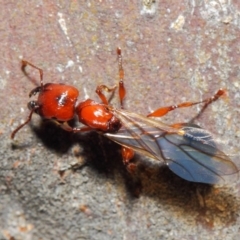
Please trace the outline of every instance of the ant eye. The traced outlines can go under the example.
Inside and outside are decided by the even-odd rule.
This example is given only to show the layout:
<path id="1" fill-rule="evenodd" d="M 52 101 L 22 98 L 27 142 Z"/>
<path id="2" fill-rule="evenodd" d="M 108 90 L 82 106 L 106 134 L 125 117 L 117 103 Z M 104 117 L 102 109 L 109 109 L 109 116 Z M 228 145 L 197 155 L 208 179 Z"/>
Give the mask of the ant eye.
<path id="1" fill-rule="evenodd" d="M 32 110 L 38 107 L 38 105 L 36 101 L 31 101 L 27 104 L 29 105 L 27 105 L 29 110 Z"/>

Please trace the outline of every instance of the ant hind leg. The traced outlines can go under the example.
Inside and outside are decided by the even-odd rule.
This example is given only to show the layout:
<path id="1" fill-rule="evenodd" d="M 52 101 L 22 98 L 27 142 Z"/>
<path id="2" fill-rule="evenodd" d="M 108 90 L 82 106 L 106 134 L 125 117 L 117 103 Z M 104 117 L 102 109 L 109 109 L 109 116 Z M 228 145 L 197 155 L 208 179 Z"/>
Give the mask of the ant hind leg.
<path id="1" fill-rule="evenodd" d="M 186 102 L 176 105 L 169 106 L 156 109 L 156 110 L 146 116 L 149 117 L 161 117 L 165 115 L 169 112 L 174 110 L 178 108 L 181 108 L 188 107 L 199 104 L 204 103 L 204 105 L 202 109 L 198 115 L 192 120 L 190 121 L 192 121 L 198 117 L 200 113 L 201 113 L 206 109 L 208 105 L 217 100 L 226 93 L 226 91 L 222 89 L 219 89 L 218 92 L 211 97 L 205 99 L 201 101 L 195 102 Z"/>

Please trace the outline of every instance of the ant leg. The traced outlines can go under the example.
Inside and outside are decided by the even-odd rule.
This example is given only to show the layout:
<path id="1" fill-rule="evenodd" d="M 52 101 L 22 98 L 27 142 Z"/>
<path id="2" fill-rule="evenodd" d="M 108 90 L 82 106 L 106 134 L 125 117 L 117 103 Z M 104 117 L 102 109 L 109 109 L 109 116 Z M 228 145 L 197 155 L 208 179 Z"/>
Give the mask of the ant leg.
<path id="1" fill-rule="evenodd" d="M 118 59 L 119 73 L 119 93 L 120 105 L 123 110 L 123 100 L 126 94 L 126 90 L 124 86 L 124 70 L 122 64 L 122 60 L 121 49 L 119 48 L 117 48 Z"/>
<path id="2" fill-rule="evenodd" d="M 101 85 L 97 87 L 96 92 L 99 97 L 102 101 L 102 103 L 108 105 L 108 101 L 106 97 L 103 93 L 102 90 L 103 92 L 103 90 L 107 92 L 111 92 L 115 91 L 115 90 L 117 86 L 112 86 L 114 87 L 110 88 L 105 85 Z"/>
<path id="3" fill-rule="evenodd" d="M 40 88 L 44 87 L 43 86 L 43 70 L 40 68 L 39 68 L 31 63 L 25 60 L 22 60 L 22 68 L 21 66 L 22 71 L 26 74 L 25 67 L 28 65 L 38 70 L 40 75 Z M 35 93 L 30 92 L 32 93 L 29 94 L 30 96 L 34 94 Z"/>
<path id="4" fill-rule="evenodd" d="M 119 69 L 119 96 L 121 108 L 123 108 L 123 100 L 124 98 L 126 93 L 123 80 L 124 78 L 124 71 L 122 65 L 122 60 L 121 49 L 119 48 L 117 48 L 118 61 Z M 107 92 L 111 92 L 115 91 L 115 90 L 117 86 L 112 86 L 114 87 L 110 88 L 105 85 L 101 85 L 97 87 L 96 92 L 99 97 L 102 101 L 102 103 L 107 105 L 109 104 L 107 99 L 105 95 L 103 94 L 103 90 Z"/>
<path id="5" fill-rule="evenodd" d="M 131 162 L 131 160 L 132 160 L 134 156 L 134 152 L 133 149 L 125 147 L 122 147 L 121 152 L 123 160 L 123 162 L 127 169 L 130 174 L 134 174 L 136 171 L 136 164 Z"/>
<path id="6" fill-rule="evenodd" d="M 79 128 L 75 128 L 74 126 L 74 128 L 69 125 L 68 122 L 60 122 L 56 120 L 51 119 L 50 121 L 51 121 L 55 124 L 60 127 L 64 130 L 70 132 L 75 132 L 73 133 L 79 132 L 83 132 L 90 131 L 93 129 L 91 128 L 86 126 Z"/>
<path id="7" fill-rule="evenodd" d="M 117 48 L 118 61 L 119 71 L 119 97 L 121 109 L 123 109 L 123 99 L 124 99 L 126 94 L 126 90 L 124 84 L 124 70 L 122 65 L 122 61 L 121 48 Z M 125 147 L 122 147 L 121 153 L 122 155 L 124 165 L 126 165 L 128 172 L 132 174 L 135 173 L 136 169 L 136 164 L 132 163 L 131 160 L 132 160 L 134 156 L 134 152 L 133 149 Z"/>
<path id="8" fill-rule="evenodd" d="M 78 128 L 73 128 L 73 132 L 75 133 L 79 132 L 83 132 L 92 131 L 93 129 L 89 127 L 85 126 L 84 127 Z"/>
<path id="9" fill-rule="evenodd" d="M 70 132 L 74 131 L 73 130 L 73 128 L 67 123 L 69 122 L 60 122 L 56 120 L 52 119 L 48 120 L 54 123 L 54 124 L 60 127 L 64 130 Z"/>
<path id="10" fill-rule="evenodd" d="M 35 107 L 34 109 L 32 109 L 27 119 L 24 123 L 20 125 L 13 131 L 11 135 L 11 139 L 14 139 L 15 136 L 18 131 L 27 124 L 31 121 L 32 115 L 36 109 Z"/>
<path id="11" fill-rule="evenodd" d="M 201 113 L 206 109 L 208 105 L 217 100 L 223 95 L 226 94 L 226 91 L 222 89 L 219 89 L 217 93 L 211 97 L 198 102 L 186 102 L 176 105 L 169 106 L 167 107 L 163 107 L 158 109 L 151 113 L 146 116 L 149 117 L 160 117 L 165 115 L 169 112 L 174 110 L 178 108 L 190 107 L 191 106 L 203 103 L 205 103 L 201 111 Z M 200 114 L 196 115 L 199 116 L 199 115 Z"/>
<path id="12" fill-rule="evenodd" d="M 210 100 L 205 102 L 205 103 L 198 114 L 192 118 L 189 122 L 192 123 L 203 113 L 208 106 L 208 105 L 217 100 L 222 96 L 224 96 L 222 97 L 226 96 L 226 90 L 222 89 L 219 89 L 217 93 L 213 96 L 210 98 L 208 99 Z"/>

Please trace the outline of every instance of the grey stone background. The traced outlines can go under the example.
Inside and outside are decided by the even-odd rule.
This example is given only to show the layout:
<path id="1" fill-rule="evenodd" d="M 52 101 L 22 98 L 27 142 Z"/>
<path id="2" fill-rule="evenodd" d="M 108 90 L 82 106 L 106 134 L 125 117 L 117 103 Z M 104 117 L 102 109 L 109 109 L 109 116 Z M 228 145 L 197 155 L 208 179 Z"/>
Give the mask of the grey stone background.
<path id="1" fill-rule="evenodd" d="M 199 0 L 171 1 L 148 1 L 144 0 L 122 1 L 100 0 L 90 1 L 0 1 L 0 52 L 0 107 L 1 111 L 0 130 L 1 147 L 0 152 L 0 239 L 181 239 L 239 239 L 240 234 L 239 223 L 239 182 L 232 182 L 224 187 L 190 183 L 179 178 L 165 168 L 150 165 L 139 154 L 135 158 L 142 163 L 135 178 L 128 175 L 121 161 L 120 149 L 117 145 L 95 133 L 81 134 L 69 134 L 50 124 L 42 123 L 38 116 L 34 115 L 32 123 L 20 131 L 16 136 L 15 142 L 10 140 L 10 134 L 28 115 L 27 104 L 29 91 L 39 83 L 39 76 L 37 71 L 31 68 L 26 68 L 32 81 L 21 72 L 21 57 L 44 69 L 44 82 L 63 82 L 77 87 L 80 92 L 79 100 L 90 98 L 98 100 L 95 90 L 96 86 L 103 83 L 112 87 L 118 80 L 118 66 L 116 52 L 117 46 L 122 48 L 127 94 L 125 104 L 126 109 L 145 114 L 161 106 L 170 105 L 186 101 L 196 101 L 212 95 L 221 87 L 227 89 L 228 97 L 212 104 L 197 121 L 198 124 L 212 132 L 227 154 L 239 165 L 240 141 L 239 109 L 240 105 L 240 47 L 239 43 L 240 31 L 240 3 L 236 0 L 203 1 Z M 189 120 L 200 110 L 200 106 L 178 110 L 163 117 L 162 121 L 170 124 Z M 59 171 L 76 162 L 86 162 L 86 166 L 74 171 L 66 171 L 60 176 Z M 117 94 L 111 104 L 118 106 Z"/>

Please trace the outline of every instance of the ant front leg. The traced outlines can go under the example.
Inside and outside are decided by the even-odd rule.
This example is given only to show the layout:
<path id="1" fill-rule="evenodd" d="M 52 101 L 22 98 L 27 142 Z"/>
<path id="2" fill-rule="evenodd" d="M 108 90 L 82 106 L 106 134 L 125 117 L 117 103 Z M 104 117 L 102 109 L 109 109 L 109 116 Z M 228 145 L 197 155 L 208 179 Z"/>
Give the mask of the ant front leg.
<path id="1" fill-rule="evenodd" d="M 226 91 L 222 89 L 219 89 L 217 93 L 211 97 L 198 102 L 186 102 L 176 105 L 169 106 L 167 107 L 163 107 L 158 109 L 151 113 L 146 116 L 149 117 L 161 117 L 165 115 L 169 112 L 174 110 L 178 108 L 190 107 L 191 106 L 199 104 L 204 103 L 204 106 L 203 106 L 201 111 L 199 112 L 201 113 L 206 109 L 208 105 L 217 100 L 226 93 Z M 199 114 L 191 120 L 191 122 L 199 116 Z"/>

